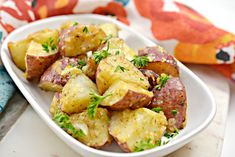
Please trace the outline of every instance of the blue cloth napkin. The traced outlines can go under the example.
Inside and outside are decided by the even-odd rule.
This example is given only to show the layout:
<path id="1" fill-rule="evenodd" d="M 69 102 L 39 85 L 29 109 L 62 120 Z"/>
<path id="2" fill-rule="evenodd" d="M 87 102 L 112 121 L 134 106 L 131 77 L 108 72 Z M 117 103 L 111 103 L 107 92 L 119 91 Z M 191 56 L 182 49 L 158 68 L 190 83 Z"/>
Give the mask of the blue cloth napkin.
<path id="1" fill-rule="evenodd" d="M 8 74 L 3 66 L 4 65 L 0 65 L 0 113 L 2 112 L 6 105 L 8 101 L 14 93 L 14 92 L 16 89 L 16 87 Z"/>

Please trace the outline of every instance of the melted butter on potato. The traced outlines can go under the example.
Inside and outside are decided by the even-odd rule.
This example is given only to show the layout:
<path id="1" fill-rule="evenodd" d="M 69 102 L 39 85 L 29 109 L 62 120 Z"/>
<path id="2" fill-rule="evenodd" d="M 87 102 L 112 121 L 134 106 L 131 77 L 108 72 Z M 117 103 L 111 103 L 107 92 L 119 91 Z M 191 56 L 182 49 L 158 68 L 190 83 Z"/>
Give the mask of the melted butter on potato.
<path id="1" fill-rule="evenodd" d="M 70 116 L 70 120 L 74 127 L 78 129 L 82 129 L 85 134 L 85 136 L 79 138 L 78 140 L 85 144 L 89 146 L 98 148 L 106 144 L 111 142 L 111 137 L 108 132 L 109 118 L 107 109 L 99 108 L 97 108 L 97 110 L 96 117 L 91 119 L 88 115 L 87 111 L 83 111 L 83 112 L 78 114 L 74 114 Z"/>
<path id="2" fill-rule="evenodd" d="M 134 110 L 130 110 L 128 109 L 120 112 L 116 111 L 112 113 L 110 124 L 109 132 L 114 138 L 122 149 L 127 152 L 131 152 L 134 151 L 136 144 L 141 141 L 145 141 L 150 138 L 151 139 L 155 142 L 157 142 L 163 135 L 166 129 L 167 123 L 166 117 L 164 116 L 163 112 L 157 113 L 146 108 L 141 108 Z"/>

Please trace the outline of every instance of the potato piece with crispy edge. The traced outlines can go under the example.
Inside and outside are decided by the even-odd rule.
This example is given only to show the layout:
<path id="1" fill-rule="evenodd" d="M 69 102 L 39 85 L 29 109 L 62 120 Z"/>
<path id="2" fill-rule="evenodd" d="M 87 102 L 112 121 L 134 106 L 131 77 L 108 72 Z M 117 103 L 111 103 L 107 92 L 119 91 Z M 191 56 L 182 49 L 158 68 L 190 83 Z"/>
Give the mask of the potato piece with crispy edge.
<path id="1" fill-rule="evenodd" d="M 25 66 L 25 60 L 26 52 L 28 48 L 29 42 L 30 44 L 30 39 L 25 39 L 15 42 L 9 42 L 8 44 L 8 48 L 13 61 L 17 67 L 23 71 L 25 71 L 26 67 Z"/>
<path id="2" fill-rule="evenodd" d="M 86 75 L 82 74 L 81 74 L 73 78 L 71 78 L 66 84 L 62 90 L 60 102 L 61 104 L 61 110 L 69 114 L 82 112 L 82 111 L 86 109 L 90 101 L 91 93 L 95 93 L 98 94 L 96 86 Z"/>
<path id="3" fill-rule="evenodd" d="M 131 152 L 135 151 L 136 147 L 137 147 L 139 142 L 144 141 L 148 141 L 146 140 L 151 139 L 152 145 L 156 144 L 158 140 L 160 140 L 164 133 L 166 129 L 167 123 L 166 118 L 163 113 L 164 112 L 157 113 L 148 109 L 144 108 L 138 108 L 140 109 L 133 110 L 129 110 L 129 109 L 122 111 L 118 111 L 112 112 L 112 114 L 110 122 L 109 132 L 112 136 L 117 142 L 123 151 L 127 152 Z"/>
<path id="4" fill-rule="evenodd" d="M 97 110 L 96 117 L 95 117 L 91 119 L 88 114 L 86 110 L 81 113 L 77 114 L 74 114 L 70 116 L 70 120 L 74 127 L 79 130 L 81 129 L 85 135 L 86 136 L 79 137 L 78 140 L 90 147 L 99 148 L 105 145 L 106 144 L 110 144 L 112 140 L 112 138 L 109 134 L 108 130 L 109 122 L 109 118 L 107 109 L 101 108 L 97 108 Z"/>
<path id="5" fill-rule="evenodd" d="M 73 77 L 79 74 L 81 74 L 81 70 L 77 68 L 79 64 L 79 62 L 78 61 L 82 59 L 74 58 L 69 58 L 65 57 L 59 60 L 58 60 L 49 67 L 43 74 L 40 79 L 39 86 L 41 89 L 49 91 L 57 91 L 57 92 L 61 91 L 63 87 L 71 77 Z"/>
<path id="6" fill-rule="evenodd" d="M 171 131 L 175 131 L 176 127 L 177 129 L 181 129 L 183 128 L 185 124 L 184 124 L 186 117 L 187 104 L 185 87 L 182 83 L 179 78 L 174 77 L 170 78 L 169 78 L 165 85 L 160 89 L 161 90 L 155 89 L 153 90 L 154 96 L 151 103 L 148 107 L 153 108 L 157 107 L 161 109 L 164 113 L 166 115 L 167 119 L 171 121 L 171 123 L 174 122 L 168 129 Z"/>
<path id="7" fill-rule="evenodd" d="M 113 37 L 118 37 L 118 33 L 119 29 L 114 23 L 103 23 L 105 24 L 100 24 L 99 27 L 104 31 L 107 36 L 110 35 Z"/>
<path id="8" fill-rule="evenodd" d="M 98 26 L 92 25 L 83 25 L 79 24 L 77 25 L 72 27 L 68 29 L 62 31 L 60 35 L 60 40 L 59 45 L 60 51 L 63 56 L 71 57 L 76 56 L 83 54 L 86 54 L 86 52 L 95 50 L 100 46 L 102 41 L 106 36 L 104 32 Z"/>
<path id="9" fill-rule="evenodd" d="M 135 56 L 138 54 L 126 44 L 123 39 L 117 38 L 112 38 L 110 39 L 103 45 L 98 49 L 99 51 L 103 50 L 107 50 L 108 48 L 108 53 L 111 55 L 115 55 L 124 56 L 127 60 L 131 61 L 134 57 Z"/>
<path id="10" fill-rule="evenodd" d="M 152 70 L 156 73 L 159 74 L 164 73 L 170 75 L 174 77 L 178 77 L 179 75 L 179 70 L 177 64 L 177 62 L 174 57 L 166 52 L 163 48 L 159 46 L 154 46 L 156 47 L 147 47 L 138 51 L 139 56 L 146 56 L 148 57 L 150 61 L 147 66 L 143 67 L 146 69 Z"/>
<path id="11" fill-rule="evenodd" d="M 102 60 L 101 61 L 98 66 L 97 68 L 96 77 L 96 82 L 99 92 L 102 94 L 115 82 L 118 80 L 121 80 L 128 83 L 132 83 L 137 85 L 143 88 L 144 89 L 148 89 L 149 87 L 149 83 L 146 77 L 130 62 L 122 56 L 117 56 L 119 55 L 115 56 L 110 56 Z"/>
<path id="12" fill-rule="evenodd" d="M 122 81 L 117 81 L 109 87 L 109 88 L 104 94 L 104 96 L 109 95 L 107 98 L 102 101 L 101 105 L 103 106 L 107 106 L 112 110 L 121 110 L 129 108 L 134 109 L 146 106 L 150 103 L 153 96 L 153 93 L 138 86 L 134 84 L 127 83 Z"/>
<path id="13" fill-rule="evenodd" d="M 59 55 L 58 51 L 57 49 L 53 50 L 51 50 L 48 52 L 47 52 L 43 49 L 42 45 L 36 42 L 32 41 L 31 41 L 27 50 L 25 58 L 26 67 L 26 71 L 25 72 L 27 80 L 39 79 L 45 70 L 53 63 L 58 59 Z"/>

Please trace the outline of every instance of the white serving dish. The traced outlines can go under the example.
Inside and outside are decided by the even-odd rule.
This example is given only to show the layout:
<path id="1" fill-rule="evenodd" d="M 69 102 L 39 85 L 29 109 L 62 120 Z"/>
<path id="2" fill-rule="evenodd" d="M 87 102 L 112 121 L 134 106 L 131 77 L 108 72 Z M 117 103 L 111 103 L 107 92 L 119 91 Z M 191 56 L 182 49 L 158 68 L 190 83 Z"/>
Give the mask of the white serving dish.
<path id="1" fill-rule="evenodd" d="M 49 18 L 30 23 L 14 31 L 7 37 L 2 46 L 1 51 L 1 57 L 4 65 L 13 80 L 25 97 L 39 115 L 45 122 L 55 133 L 58 136 L 73 149 L 77 152 L 85 156 L 114 157 L 144 157 L 142 156 L 156 157 L 163 156 L 172 152 L 178 149 L 193 139 L 193 137 L 199 133 L 207 127 L 213 119 L 216 112 L 216 105 L 213 97 L 207 86 L 192 72 L 179 61 L 178 64 L 180 69 L 181 79 L 185 86 L 188 100 L 187 121 L 187 125 L 180 133 L 180 134 L 169 143 L 163 146 L 137 153 L 124 153 L 114 144 L 101 150 L 94 149 L 87 146 L 74 139 L 60 128 L 53 122 L 49 113 L 49 108 L 52 98 L 52 93 L 43 91 L 38 88 L 37 85 L 29 82 L 23 77 L 23 72 L 18 69 L 14 64 L 8 51 L 7 44 L 10 41 L 16 41 L 24 38 L 29 34 L 44 28 L 58 28 L 60 24 L 68 20 L 75 21 L 86 24 L 92 24 L 109 22 L 113 22 L 121 28 L 119 35 L 125 40 L 127 44 L 135 50 L 148 46 L 154 46 L 155 43 L 136 32 L 127 26 L 113 19 L 113 18 L 97 15 L 83 14 L 85 15 L 68 15 Z M 46 136 L 45 141 L 46 143 Z"/>

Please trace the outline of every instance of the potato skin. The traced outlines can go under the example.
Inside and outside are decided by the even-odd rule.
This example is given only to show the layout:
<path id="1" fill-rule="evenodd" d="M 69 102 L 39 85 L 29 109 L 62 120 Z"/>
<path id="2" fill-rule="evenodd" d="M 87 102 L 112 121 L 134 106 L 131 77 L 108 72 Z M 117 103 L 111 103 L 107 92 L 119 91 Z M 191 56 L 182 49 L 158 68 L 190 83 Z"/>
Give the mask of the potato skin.
<path id="1" fill-rule="evenodd" d="M 153 96 L 153 93 L 147 90 L 141 88 L 134 84 L 126 83 L 122 81 L 117 81 L 103 94 L 106 95 L 111 95 L 102 101 L 101 105 L 106 106 L 108 106 L 109 109 L 114 110 L 121 110 L 129 108 L 134 109 L 140 108 L 141 107 L 146 106 L 150 103 Z"/>
<path id="2" fill-rule="evenodd" d="M 25 61 L 26 65 L 26 70 L 25 72 L 27 80 L 32 81 L 30 80 L 39 79 L 45 70 L 53 63 L 58 59 L 60 55 L 58 51 L 56 50 L 52 52 L 45 52 L 40 44 L 33 41 L 31 41 L 31 42 L 26 53 Z"/>
<path id="3" fill-rule="evenodd" d="M 152 90 L 157 84 L 157 78 L 160 76 L 154 72 L 154 71 L 146 69 L 140 69 L 140 70 L 145 77 L 147 77 L 150 84 L 149 90 Z"/>
<path id="4" fill-rule="evenodd" d="M 134 84 L 138 85 L 144 89 L 148 89 L 149 87 L 149 83 L 146 77 L 129 61 L 122 56 L 116 55 L 114 56 L 110 56 L 100 61 L 100 62 L 97 68 L 96 77 L 96 83 L 100 94 L 103 94 L 112 84 L 118 80 L 121 80 L 125 82 Z M 124 71 L 118 70 L 117 69 L 118 66 L 120 66 L 124 68 L 125 69 Z"/>
<path id="5" fill-rule="evenodd" d="M 182 83 L 179 78 L 173 77 L 172 76 L 160 90 L 155 89 L 153 90 L 154 96 L 151 103 L 148 107 L 152 108 L 156 107 L 160 107 L 169 121 L 170 118 L 171 123 L 173 122 L 172 118 L 176 119 L 175 120 L 175 127 L 179 129 L 181 129 L 184 127 L 184 123 L 186 118 L 186 112 L 187 106 L 186 93 L 184 85 Z M 176 110 L 178 111 L 176 115 L 172 114 L 172 110 Z M 174 131 L 175 128 L 170 127 L 173 128 L 169 130 Z"/>
<path id="6" fill-rule="evenodd" d="M 97 108 L 97 110 L 96 117 L 95 117 L 91 119 L 88 115 L 87 110 L 83 111 L 83 112 L 78 114 L 74 114 L 70 116 L 70 120 L 74 127 L 78 129 L 82 129 L 83 131 L 86 135 L 82 137 L 80 137 L 77 139 L 88 146 L 96 148 L 100 148 L 106 144 L 110 144 L 112 142 L 112 138 L 109 134 L 108 128 L 109 126 L 109 121 L 108 110 L 103 108 Z"/>
<path id="7" fill-rule="evenodd" d="M 69 79 L 73 74 L 74 73 L 69 73 L 65 75 L 62 75 L 63 70 L 64 70 L 67 68 L 73 68 L 72 66 L 68 67 L 70 65 L 72 65 L 76 67 L 78 64 L 78 58 L 69 58 L 65 57 L 59 60 L 58 60 L 49 67 L 43 74 L 40 79 L 39 86 L 41 89 L 49 91 L 57 91 L 57 92 L 61 91 L 63 87 L 67 82 Z M 76 70 L 80 70 L 78 69 L 76 68 Z"/>
<path id="8" fill-rule="evenodd" d="M 94 92 L 94 93 L 98 94 L 98 92 L 96 86 L 88 77 L 83 74 L 81 74 L 73 78 L 69 79 L 69 80 L 66 84 L 62 90 L 60 102 L 61 104 L 61 110 L 66 113 L 69 114 L 77 113 L 81 112 L 86 109 L 90 101 L 90 93 Z"/>
<path id="9" fill-rule="evenodd" d="M 179 75 L 179 70 L 177 64 L 177 63 L 174 57 L 166 52 L 162 47 L 158 46 L 154 47 L 147 47 L 138 51 L 138 54 L 141 56 L 149 56 L 147 57 L 151 60 L 150 61 L 146 67 L 143 68 L 147 69 L 152 70 L 156 73 L 159 74 L 164 73 L 170 75 L 174 77 L 178 77 Z"/>
<path id="10" fill-rule="evenodd" d="M 84 25 L 78 24 L 78 25 L 71 27 L 68 29 L 63 30 L 60 34 L 60 37 L 59 48 L 62 55 L 68 57 L 79 56 L 77 55 L 85 54 L 89 51 L 95 51 L 101 44 L 102 38 L 103 40 L 106 36 L 104 32 L 97 26 L 93 25 Z M 83 28 L 87 28 L 87 32 L 83 30 L 85 29 Z"/>
<path id="11" fill-rule="evenodd" d="M 135 148 L 137 142 L 141 141 L 142 140 L 152 139 L 155 144 L 163 135 L 166 129 L 167 123 L 166 118 L 163 113 L 164 112 L 157 113 L 148 109 L 144 108 L 140 108 L 135 110 L 131 110 L 127 109 L 123 111 L 118 111 L 112 112 L 112 116 L 111 117 L 109 131 L 110 135 L 115 139 L 123 151 L 128 152 L 133 152 Z"/>

